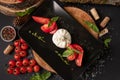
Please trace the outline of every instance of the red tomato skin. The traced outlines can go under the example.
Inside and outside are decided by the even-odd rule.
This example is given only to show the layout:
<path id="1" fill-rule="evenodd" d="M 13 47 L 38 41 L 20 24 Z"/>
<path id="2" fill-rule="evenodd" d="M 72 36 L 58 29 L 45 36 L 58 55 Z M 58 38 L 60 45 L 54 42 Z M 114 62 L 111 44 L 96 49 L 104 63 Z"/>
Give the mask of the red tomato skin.
<path id="1" fill-rule="evenodd" d="M 20 66 L 20 72 L 22 73 L 26 73 L 27 71 L 26 67 L 22 66 L 21 68 Z"/>
<path id="2" fill-rule="evenodd" d="M 35 66 L 36 64 L 36 63 L 35 59 L 31 59 L 29 62 L 30 67 L 31 66 Z"/>
<path id="3" fill-rule="evenodd" d="M 15 61 L 16 60 L 20 60 L 21 58 L 20 54 L 19 53 L 15 53 L 14 56 Z"/>
<path id="4" fill-rule="evenodd" d="M 18 53 L 22 50 L 20 46 L 15 47 L 15 51 L 14 49 L 15 53 Z"/>
<path id="5" fill-rule="evenodd" d="M 43 32 L 48 33 L 49 33 L 53 31 L 57 28 L 57 26 L 56 22 L 54 22 L 51 24 L 52 25 L 48 27 L 48 24 L 44 24 L 44 25 L 40 27 Z"/>
<path id="6" fill-rule="evenodd" d="M 32 16 L 33 20 L 38 23 L 43 24 L 48 24 L 50 21 L 50 19 L 48 18 L 35 16 Z"/>
<path id="7" fill-rule="evenodd" d="M 8 63 L 9 67 L 13 68 L 14 67 L 16 66 L 16 61 L 14 60 L 10 60 Z"/>
<path id="8" fill-rule="evenodd" d="M 21 67 L 22 66 L 22 62 L 23 61 L 20 60 L 16 61 L 16 65 L 17 67 Z"/>
<path id="9" fill-rule="evenodd" d="M 73 54 L 67 57 L 68 62 L 69 61 L 72 61 L 76 59 L 77 55 L 76 53 Z"/>
<path id="10" fill-rule="evenodd" d="M 13 44 L 14 44 L 15 47 L 20 46 L 20 40 L 15 40 Z"/>
<path id="11" fill-rule="evenodd" d="M 76 60 L 75 61 L 76 65 L 79 67 L 83 66 L 82 65 L 83 53 L 82 54 L 78 54 L 78 56 Z"/>
<path id="12" fill-rule="evenodd" d="M 84 53 L 84 51 L 82 47 L 80 45 L 76 44 L 72 44 L 73 48 L 80 51 L 82 53 Z"/>
<path id="13" fill-rule="evenodd" d="M 27 72 L 30 73 L 34 72 L 33 71 L 33 68 L 30 66 L 27 67 Z"/>
<path id="14" fill-rule="evenodd" d="M 58 27 L 57 27 L 52 31 L 48 33 L 53 34 L 58 30 Z"/>
<path id="15" fill-rule="evenodd" d="M 22 43 L 24 44 L 21 44 L 21 49 L 23 50 L 27 50 L 28 49 L 28 45 L 26 43 Z"/>
<path id="16" fill-rule="evenodd" d="M 40 70 L 40 66 L 39 65 L 35 65 L 33 68 L 34 72 L 39 72 Z"/>
<path id="17" fill-rule="evenodd" d="M 24 41 L 21 37 L 20 40 L 21 43 L 26 43 L 25 40 Z"/>
<path id="18" fill-rule="evenodd" d="M 22 57 L 26 57 L 27 56 L 27 52 L 23 50 L 19 52 L 20 56 Z"/>
<path id="19" fill-rule="evenodd" d="M 7 69 L 8 74 L 13 74 L 13 68 L 9 67 Z"/>
<path id="20" fill-rule="evenodd" d="M 19 75 L 20 73 L 20 68 L 16 67 L 13 71 L 14 76 L 15 75 Z"/>
<path id="21" fill-rule="evenodd" d="M 25 60 L 24 58 L 22 62 L 23 66 L 28 66 L 29 64 L 29 59 L 25 58 Z"/>

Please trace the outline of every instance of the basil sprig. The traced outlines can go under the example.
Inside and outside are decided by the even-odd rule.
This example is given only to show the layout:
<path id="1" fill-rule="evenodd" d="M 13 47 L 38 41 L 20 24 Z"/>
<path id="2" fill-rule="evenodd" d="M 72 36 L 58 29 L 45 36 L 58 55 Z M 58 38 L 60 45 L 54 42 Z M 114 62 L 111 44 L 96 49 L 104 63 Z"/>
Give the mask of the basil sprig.
<path id="1" fill-rule="evenodd" d="M 109 47 L 109 43 L 110 43 L 112 39 L 110 38 L 108 38 L 104 40 L 104 43 L 106 47 Z"/>
<path id="2" fill-rule="evenodd" d="M 51 73 L 47 71 L 43 72 L 42 74 L 38 73 L 34 73 L 36 74 L 34 75 L 29 79 L 32 80 L 47 80 L 51 75 Z"/>
<path id="3" fill-rule="evenodd" d="M 64 51 L 62 55 L 63 57 L 67 57 L 73 54 L 74 54 L 74 52 L 78 54 L 82 53 L 81 52 L 77 50 L 73 49 L 72 49 L 68 47 L 67 50 Z"/>
<path id="4" fill-rule="evenodd" d="M 57 21 L 59 18 L 57 15 L 56 17 L 52 17 L 49 23 L 48 22 L 48 27 L 52 25 L 52 23 Z"/>
<path id="5" fill-rule="evenodd" d="M 16 12 L 16 15 L 22 17 L 26 15 L 28 15 L 32 13 L 35 9 L 35 7 L 31 7 L 33 8 L 28 9 L 23 12 Z"/>
<path id="6" fill-rule="evenodd" d="M 98 28 L 94 23 L 87 21 L 85 21 L 85 25 L 86 24 L 92 29 L 96 32 L 99 33 L 100 32 Z"/>

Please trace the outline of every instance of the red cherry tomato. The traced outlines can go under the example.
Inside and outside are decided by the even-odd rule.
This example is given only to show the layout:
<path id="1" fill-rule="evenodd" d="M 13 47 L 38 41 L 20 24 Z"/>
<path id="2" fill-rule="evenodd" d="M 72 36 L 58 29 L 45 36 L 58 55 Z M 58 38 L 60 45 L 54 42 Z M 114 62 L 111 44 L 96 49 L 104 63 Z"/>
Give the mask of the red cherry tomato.
<path id="1" fill-rule="evenodd" d="M 34 72 L 39 72 L 40 70 L 40 66 L 39 65 L 35 65 L 33 68 Z"/>
<path id="2" fill-rule="evenodd" d="M 55 30 L 57 26 L 56 22 L 53 22 L 49 27 L 48 24 L 44 24 L 44 25 L 40 27 L 43 32 L 48 33 L 49 33 Z"/>
<path id="3" fill-rule="evenodd" d="M 15 39 L 14 44 L 15 47 L 20 46 L 20 40 L 16 40 Z"/>
<path id="4" fill-rule="evenodd" d="M 20 60 L 21 58 L 20 54 L 19 53 L 15 53 L 14 56 L 15 61 L 16 60 Z"/>
<path id="5" fill-rule="evenodd" d="M 15 48 L 15 53 L 19 53 L 22 49 L 18 46 L 16 47 Z"/>
<path id="6" fill-rule="evenodd" d="M 22 51 L 19 52 L 20 56 L 22 57 L 26 57 L 27 56 L 27 52 L 22 50 Z"/>
<path id="7" fill-rule="evenodd" d="M 23 61 L 20 60 L 16 61 L 16 65 L 17 67 L 21 67 L 22 66 L 22 62 Z"/>
<path id="8" fill-rule="evenodd" d="M 30 73 L 34 72 L 33 71 L 33 68 L 30 66 L 27 67 L 27 72 Z"/>
<path id="9" fill-rule="evenodd" d="M 71 55 L 66 58 L 70 61 L 71 61 L 75 60 L 77 56 L 77 54 L 75 53 Z"/>
<path id="10" fill-rule="evenodd" d="M 23 59 L 22 63 L 24 66 L 28 66 L 29 65 L 29 61 L 26 57 L 25 59 Z"/>
<path id="11" fill-rule="evenodd" d="M 9 67 L 13 68 L 13 66 L 14 68 L 16 64 L 15 60 L 10 60 L 8 63 Z"/>
<path id="12" fill-rule="evenodd" d="M 20 72 L 22 73 L 26 73 L 27 71 L 26 67 L 22 66 L 21 68 L 20 66 Z"/>
<path id="13" fill-rule="evenodd" d="M 14 76 L 15 75 L 19 75 L 20 73 L 20 68 L 16 67 L 13 71 Z"/>
<path id="14" fill-rule="evenodd" d="M 9 67 L 7 69 L 8 74 L 13 74 L 13 68 Z"/>
<path id="15" fill-rule="evenodd" d="M 21 37 L 20 40 L 21 43 L 26 43 Z"/>
<path id="16" fill-rule="evenodd" d="M 50 20 L 49 18 L 40 17 L 36 16 L 32 16 L 33 20 L 38 23 L 43 24 L 47 24 L 51 21 Z"/>
<path id="17" fill-rule="evenodd" d="M 83 53 L 82 54 L 78 54 L 78 56 L 76 60 L 75 61 L 77 66 L 80 67 L 82 65 Z"/>
<path id="18" fill-rule="evenodd" d="M 35 66 L 36 64 L 36 63 L 35 59 L 31 59 L 29 62 L 30 67 L 31 66 Z"/>
<path id="19" fill-rule="evenodd" d="M 21 46 L 22 51 L 23 50 L 27 50 L 28 49 L 28 45 L 26 43 L 22 43 Z"/>

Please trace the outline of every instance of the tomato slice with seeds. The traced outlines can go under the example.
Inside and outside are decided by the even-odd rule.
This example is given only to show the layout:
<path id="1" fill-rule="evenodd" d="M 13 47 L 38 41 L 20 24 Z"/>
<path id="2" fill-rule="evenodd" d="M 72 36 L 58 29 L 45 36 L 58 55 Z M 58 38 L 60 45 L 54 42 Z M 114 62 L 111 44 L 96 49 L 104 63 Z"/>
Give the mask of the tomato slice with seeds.
<path id="1" fill-rule="evenodd" d="M 53 22 L 49 27 L 48 24 L 43 24 L 45 25 L 41 26 L 41 30 L 46 33 L 49 33 L 55 30 L 56 28 L 57 30 L 57 26 L 56 22 Z"/>
<path id="2" fill-rule="evenodd" d="M 77 54 L 77 56 L 75 60 L 76 65 L 79 67 L 82 65 L 83 55 L 84 51 L 82 47 L 80 45 L 76 44 L 72 44 L 68 46 L 70 49 L 73 49 L 74 53 L 72 54 Z M 71 55 L 67 57 L 68 60 L 70 56 L 71 58 L 72 59 L 74 59 L 74 55 L 72 55 L 72 57 L 71 56 Z M 79 50 L 79 54 L 78 52 Z"/>
<path id="3" fill-rule="evenodd" d="M 50 21 L 50 19 L 48 18 L 35 16 L 32 16 L 33 20 L 38 23 L 43 24 L 48 24 Z"/>

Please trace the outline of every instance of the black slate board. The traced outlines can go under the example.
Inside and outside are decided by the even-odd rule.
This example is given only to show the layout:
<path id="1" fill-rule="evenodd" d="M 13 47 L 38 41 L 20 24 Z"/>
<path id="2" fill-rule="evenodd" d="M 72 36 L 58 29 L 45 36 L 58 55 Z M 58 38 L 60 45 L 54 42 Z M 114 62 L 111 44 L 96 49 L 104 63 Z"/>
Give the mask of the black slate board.
<path id="1" fill-rule="evenodd" d="M 77 67 L 74 63 L 70 63 L 70 65 L 66 65 L 55 52 L 56 50 L 61 53 L 66 49 L 62 49 L 58 48 L 53 44 L 52 39 L 52 35 L 44 33 L 40 29 L 41 24 L 36 23 L 32 18 L 20 29 L 19 34 L 22 38 L 28 42 L 28 43 L 39 55 L 40 56 L 54 69 L 56 70 L 58 74 L 66 80 L 77 80 L 81 74 L 91 62 L 96 56 L 100 54 L 103 49 L 103 44 L 99 41 L 95 39 L 76 21 L 60 6 L 59 5 L 59 4 L 54 1 L 45 1 L 38 9 L 33 15 L 37 16 L 48 17 L 50 18 L 55 16 L 59 16 L 59 20 L 57 21 L 58 27 L 58 28 L 62 28 L 67 29 L 70 33 L 72 37 L 72 43 L 76 43 L 81 45 L 83 48 L 85 52 L 84 51 L 83 66 L 81 67 Z M 43 42 L 38 39 L 31 34 L 33 32 L 37 32 L 37 35 L 43 36 L 46 43 Z"/>
<path id="2" fill-rule="evenodd" d="M 120 15 L 120 7 L 113 6 L 109 5 L 96 5 L 92 4 L 94 5 L 88 4 L 74 4 L 70 3 L 66 5 L 66 4 L 65 2 L 64 6 L 70 6 L 68 5 L 75 6 L 82 8 L 82 9 L 87 11 L 87 13 L 89 9 L 93 7 L 97 8 L 97 9 L 101 15 L 102 17 L 102 18 L 107 15 L 108 16 L 112 17 L 111 18 L 111 20 L 108 26 L 109 30 L 110 30 L 110 34 L 112 38 L 111 47 L 112 52 L 113 56 L 113 60 L 112 63 L 108 64 L 103 75 L 99 77 L 98 76 L 96 80 L 113 80 L 113 78 L 117 80 L 119 80 L 119 73 L 120 75 L 119 70 L 120 70 L 119 67 L 120 66 L 119 63 L 120 63 L 119 60 L 120 62 L 119 57 L 120 56 L 119 53 L 120 46 L 119 48 L 120 43 L 119 40 L 120 42 L 120 37 L 118 36 L 120 36 L 119 32 L 120 34 L 119 25 L 120 27 L 119 21 L 120 17 L 119 13 Z M 30 78 L 31 74 L 29 74 L 17 76 L 10 75 L 6 73 L 6 69 L 5 65 L 9 60 L 13 58 L 12 55 L 8 56 L 6 56 L 2 54 L 4 49 L 9 43 L 6 43 L 4 42 L 0 39 L 0 66 L 1 66 L 0 69 L 0 78 L 6 80 L 29 80 L 29 76 Z M 12 22 L 12 17 L 10 17 L 0 14 L 0 18 L 4 20 L 0 20 L 0 30 L 3 26 L 8 25 L 13 25 L 11 24 Z M 53 77 L 49 79 L 51 80 L 61 80 L 61 78 L 60 77 L 55 75 L 56 76 L 51 76 Z M 79 75 L 77 80 L 80 80 L 80 76 Z M 109 74 L 109 77 L 106 76 L 108 76 Z M 105 76 L 103 76 L 104 74 Z"/>

